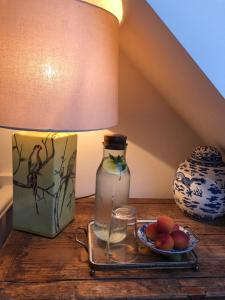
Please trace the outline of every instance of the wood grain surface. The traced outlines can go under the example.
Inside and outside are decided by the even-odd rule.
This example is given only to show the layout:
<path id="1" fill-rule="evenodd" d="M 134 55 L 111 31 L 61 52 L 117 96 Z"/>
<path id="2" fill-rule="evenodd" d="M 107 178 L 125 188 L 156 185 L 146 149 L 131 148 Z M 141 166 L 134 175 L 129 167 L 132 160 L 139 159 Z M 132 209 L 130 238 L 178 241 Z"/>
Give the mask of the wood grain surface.
<path id="1" fill-rule="evenodd" d="M 179 225 L 188 225 L 198 236 L 200 240 L 196 250 L 199 260 L 199 272 L 190 269 L 158 270 L 140 270 L 96 272 L 96 277 L 90 276 L 87 253 L 84 248 L 75 242 L 75 229 L 79 226 L 87 226 L 88 221 L 93 218 L 93 199 L 83 199 L 76 202 L 75 220 L 61 233 L 54 240 L 17 231 L 13 231 L 4 247 L 0 251 L 0 299 L 91 299 L 201 299 L 225 299 L 225 219 L 221 218 L 213 224 L 204 224 L 185 217 L 172 200 L 133 199 L 129 201 L 138 208 L 138 217 L 144 219 L 155 218 L 162 214 L 171 215 Z"/>

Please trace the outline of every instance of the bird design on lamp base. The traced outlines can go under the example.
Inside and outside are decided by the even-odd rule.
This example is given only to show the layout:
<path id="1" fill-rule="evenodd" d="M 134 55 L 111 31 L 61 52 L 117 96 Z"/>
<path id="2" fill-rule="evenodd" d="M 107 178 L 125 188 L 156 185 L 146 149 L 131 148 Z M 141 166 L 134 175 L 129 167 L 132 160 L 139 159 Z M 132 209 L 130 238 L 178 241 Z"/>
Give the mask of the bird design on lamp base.
<path id="1" fill-rule="evenodd" d="M 46 223 L 51 230 L 50 236 L 54 235 L 62 230 L 68 222 L 72 220 L 73 216 L 74 203 L 75 193 L 74 189 L 76 152 L 76 134 L 67 133 L 51 133 L 47 134 L 41 133 L 37 137 L 33 134 L 29 142 L 29 133 L 14 134 L 13 157 L 14 157 L 13 164 L 14 170 L 13 174 L 14 194 L 14 209 L 16 217 L 15 228 L 22 229 L 20 225 L 25 226 L 27 231 L 36 231 L 38 227 L 38 235 Z M 31 202 L 32 200 L 34 204 L 32 209 Z M 36 228 L 34 230 L 30 227 Z"/>
<path id="2" fill-rule="evenodd" d="M 45 140 L 41 140 L 45 150 L 46 156 L 44 160 L 41 159 L 40 154 L 41 149 L 42 151 L 42 146 L 38 144 L 34 145 L 33 149 L 28 158 L 27 169 L 28 167 L 27 176 L 27 182 L 25 183 L 19 181 L 14 178 L 13 183 L 18 186 L 24 188 L 29 188 L 33 190 L 33 193 L 35 202 L 35 206 L 37 214 L 39 215 L 38 201 L 40 201 L 44 199 L 44 192 L 49 190 L 53 187 L 54 183 L 52 183 L 49 187 L 44 189 L 40 186 L 38 186 L 38 176 L 41 176 L 41 171 L 45 165 L 46 165 L 50 162 L 49 161 L 53 159 L 55 154 L 54 139 L 54 137 L 55 133 L 51 138 L 51 155 L 49 155 L 47 147 L 47 143 L 48 135 Z M 18 146 L 18 144 L 16 139 L 16 135 L 14 135 L 15 143 L 16 146 L 12 149 L 15 150 L 19 154 L 18 163 L 19 167 L 17 167 L 15 172 L 13 174 L 15 178 L 16 173 L 19 172 L 21 162 L 24 162 L 25 160 L 22 156 L 22 147 L 20 152 Z M 38 192 L 41 191 L 41 194 Z"/>
<path id="3" fill-rule="evenodd" d="M 39 174 L 40 176 L 40 171 L 42 167 L 42 162 L 40 156 L 40 152 L 42 149 L 43 148 L 39 145 L 35 145 L 32 152 L 31 153 L 28 160 L 28 167 L 27 184 L 32 187 L 34 197 L 35 199 L 35 203 L 37 214 L 39 214 L 38 204 L 37 201 L 39 197 L 37 187 L 37 178 Z"/>

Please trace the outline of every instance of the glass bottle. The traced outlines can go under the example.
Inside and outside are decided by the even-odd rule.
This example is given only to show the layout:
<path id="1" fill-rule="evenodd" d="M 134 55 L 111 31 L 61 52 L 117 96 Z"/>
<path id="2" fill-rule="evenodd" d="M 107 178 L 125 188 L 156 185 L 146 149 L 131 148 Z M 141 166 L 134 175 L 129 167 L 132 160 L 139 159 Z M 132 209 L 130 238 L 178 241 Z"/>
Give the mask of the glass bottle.
<path id="1" fill-rule="evenodd" d="M 99 167 L 96 174 L 96 192 L 95 201 L 94 224 L 94 231 L 97 237 L 104 241 L 108 240 L 112 209 L 127 204 L 129 196 L 130 184 L 130 172 L 126 162 L 126 149 L 127 145 L 126 141 L 127 137 L 123 135 L 114 134 L 116 135 L 104 135 L 104 147 L 103 158 Z"/>

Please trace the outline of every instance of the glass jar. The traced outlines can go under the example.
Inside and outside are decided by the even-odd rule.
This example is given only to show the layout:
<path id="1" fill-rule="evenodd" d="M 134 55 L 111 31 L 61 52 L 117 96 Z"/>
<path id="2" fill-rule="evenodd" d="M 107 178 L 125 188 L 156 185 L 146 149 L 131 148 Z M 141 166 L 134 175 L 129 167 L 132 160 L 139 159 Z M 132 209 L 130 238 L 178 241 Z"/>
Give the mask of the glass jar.
<path id="1" fill-rule="evenodd" d="M 129 196 L 130 184 L 130 172 L 126 162 L 126 149 L 127 145 L 126 141 L 127 137 L 123 135 L 108 135 L 104 136 L 104 147 L 103 158 L 99 167 L 96 174 L 96 192 L 95 201 L 94 224 L 94 231 L 97 237 L 104 241 L 108 240 L 112 209 L 127 204 Z"/>
<path id="2" fill-rule="evenodd" d="M 134 207 L 126 205 L 126 206 L 117 207 L 112 210 L 112 215 L 109 233 L 109 237 L 107 242 L 106 253 L 108 260 L 121 263 L 126 263 L 134 261 L 136 259 L 138 251 L 137 248 L 137 225 L 136 221 L 137 217 L 137 211 Z"/>

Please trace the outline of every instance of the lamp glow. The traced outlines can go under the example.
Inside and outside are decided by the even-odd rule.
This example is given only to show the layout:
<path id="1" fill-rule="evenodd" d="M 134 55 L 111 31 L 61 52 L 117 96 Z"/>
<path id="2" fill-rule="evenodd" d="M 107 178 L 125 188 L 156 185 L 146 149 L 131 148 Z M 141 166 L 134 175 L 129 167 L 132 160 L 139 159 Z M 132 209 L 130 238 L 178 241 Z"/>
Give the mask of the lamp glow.
<path id="1" fill-rule="evenodd" d="M 52 79 L 56 74 L 57 73 L 55 69 L 49 64 L 44 64 L 46 65 L 43 65 L 42 71 L 45 78 L 50 79 Z"/>
<path id="2" fill-rule="evenodd" d="M 121 23 L 123 16 L 123 7 L 122 0 L 80 0 L 94 5 L 95 5 L 104 9 L 108 11 L 117 17 L 117 18 Z"/>

